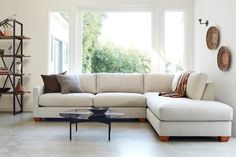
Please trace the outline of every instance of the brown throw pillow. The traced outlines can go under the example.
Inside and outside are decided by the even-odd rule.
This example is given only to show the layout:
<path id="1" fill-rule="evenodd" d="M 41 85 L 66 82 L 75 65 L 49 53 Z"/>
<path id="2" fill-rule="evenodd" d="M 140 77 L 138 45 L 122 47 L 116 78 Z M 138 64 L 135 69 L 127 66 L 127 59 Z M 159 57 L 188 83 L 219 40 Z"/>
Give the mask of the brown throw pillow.
<path id="1" fill-rule="evenodd" d="M 61 92 L 61 88 L 59 83 L 57 79 L 56 80 L 56 76 L 59 74 L 51 74 L 53 75 L 41 75 L 42 78 L 44 83 L 44 93 L 48 93 Z M 66 71 L 62 73 L 60 73 L 60 75 L 65 75 L 67 71 Z"/>
<path id="2" fill-rule="evenodd" d="M 56 77 L 61 87 L 61 92 L 62 94 L 71 93 L 82 93 L 83 91 L 83 90 L 80 85 L 80 80 L 75 76 L 61 75 L 57 75 Z"/>

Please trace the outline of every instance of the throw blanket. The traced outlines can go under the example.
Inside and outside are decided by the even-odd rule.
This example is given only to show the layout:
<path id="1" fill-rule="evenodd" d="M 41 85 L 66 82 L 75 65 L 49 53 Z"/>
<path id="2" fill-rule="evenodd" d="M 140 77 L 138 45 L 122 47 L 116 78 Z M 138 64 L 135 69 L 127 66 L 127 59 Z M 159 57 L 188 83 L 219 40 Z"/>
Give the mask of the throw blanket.
<path id="1" fill-rule="evenodd" d="M 186 96 L 186 92 L 187 82 L 190 75 L 193 71 L 189 71 L 182 73 L 180 77 L 179 78 L 176 88 L 174 92 L 166 93 L 168 92 L 161 92 L 160 91 L 159 96 L 172 97 L 177 98 L 181 97 L 185 97 Z"/>

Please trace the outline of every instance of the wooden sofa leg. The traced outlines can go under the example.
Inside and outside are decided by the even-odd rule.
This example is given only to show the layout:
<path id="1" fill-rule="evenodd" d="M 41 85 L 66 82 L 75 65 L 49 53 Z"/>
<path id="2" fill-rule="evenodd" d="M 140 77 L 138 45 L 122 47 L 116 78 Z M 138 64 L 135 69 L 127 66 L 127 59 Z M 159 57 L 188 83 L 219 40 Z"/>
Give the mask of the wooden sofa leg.
<path id="1" fill-rule="evenodd" d="M 148 120 L 145 118 L 139 118 L 139 122 L 146 122 Z"/>
<path id="2" fill-rule="evenodd" d="M 34 121 L 37 122 L 41 122 L 42 118 L 34 117 Z"/>
<path id="3" fill-rule="evenodd" d="M 169 140 L 169 136 L 159 136 L 160 141 L 164 142 L 168 142 Z"/>
<path id="4" fill-rule="evenodd" d="M 230 138 L 230 136 L 219 136 L 218 139 L 218 141 L 223 142 L 228 142 Z"/>

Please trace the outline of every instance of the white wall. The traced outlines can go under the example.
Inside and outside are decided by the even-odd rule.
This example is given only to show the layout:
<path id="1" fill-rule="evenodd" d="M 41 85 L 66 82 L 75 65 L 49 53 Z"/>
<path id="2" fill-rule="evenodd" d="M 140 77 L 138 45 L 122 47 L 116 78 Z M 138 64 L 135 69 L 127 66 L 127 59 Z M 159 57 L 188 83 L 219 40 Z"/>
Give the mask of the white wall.
<path id="1" fill-rule="evenodd" d="M 40 74 L 44 74 L 48 72 L 49 59 L 48 48 L 48 44 L 49 22 L 48 17 L 49 11 L 69 11 L 70 15 L 70 40 L 69 38 L 70 44 L 69 48 L 70 50 L 70 55 L 74 58 L 80 56 L 75 53 L 79 48 L 75 43 L 77 42 L 79 37 L 76 36 L 77 32 L 75 28 L 78 8 L 89 7 L 93 7 L 95 8 L 100 6 L 104 8 L 109 7 L 151 7 L 155 7 L 158 15 L 158 29 L 157 33 L 159 37 L 163 34 L 163 20 L 162 16 L 164 10 L 183 10 L 187 13 L 186 17 L 188 21 L 187 26 L 188 33 L 186 35 L 188 41 L 187 46 L 188 44 L 187 50 L 189 53 L 188 57 L 189 63 L 193 63 L 193 43 L 191 39 L 193 38 L 193 29 L 192 25 L 193 11 L 193 4 L 192 0 L 122 0 L 62 0 L 0 0 L 0 19 L 3 19 L 15 13 L 17 14 L 17 20 L 18 20 L 24 23 L 24 34 L 33 38 L 25 44 L 25 52 L 32 56 L 25 65 L 25 71 L 31 73 L 31 75 L 25 82 L 25 87 L 32 91 L 34 86 L 42 84 Z M 2 102 L 0 97 L 0 110 L 8 110 L 12 106 L 11 103 L 12 103 L 10 98 L 6 101 Z M 25 97 L 25 110 L 31 110 L 32 106 L 32 94 Z M 77 67 L 80 65 L 74 60 L 70 60 L 71 66 Z M 163 45 L 161 38 L 157 39 L 158 45 L 162 45 Z M 157 48 L 161 52 L 162 50 L 161 46 Z M 192 65 L 189 64 L 191 69 Z"/>
<path id="2" fill-rule="evenodd" d="M 194 19 L 195 25 L 195 69 L 198 71 L 202 71 L 207 73 L 210 80 L 215 83 L 215 94 L 216 100 L 223 102 L 228 104 L 236 110 L 236 95 L 235 97 L 236 89 L 235 87 L 236 73 L 235 74 L 236 68 L 235 64 L 236 56 L 236 23 L 235 19 L 236 11 L 235 7 L 236 5 L 236 0 L 195 0 L 195 21 Z M 211 26 L 215 26 L 219 29 L 220 33 L 220 47 L 216 50 L 208 50 L 206 45 L 205 38 L 208 27 L 202 26 L 204 25 L 199 25 L 198 18 L 208 19 Z M 218 69 L 217 62 L 217 55 L 219 48 L 224 45 L 228 47 L 231 52 L 232 58 L 232 62 L 230 70 L 227 72 L 223 72 Z M 236 135 L 236 121 L 234 120 L 233 125 L 233 134 Z M 236 114 L 234 114 L 234 119 L 236 118 Z"/>

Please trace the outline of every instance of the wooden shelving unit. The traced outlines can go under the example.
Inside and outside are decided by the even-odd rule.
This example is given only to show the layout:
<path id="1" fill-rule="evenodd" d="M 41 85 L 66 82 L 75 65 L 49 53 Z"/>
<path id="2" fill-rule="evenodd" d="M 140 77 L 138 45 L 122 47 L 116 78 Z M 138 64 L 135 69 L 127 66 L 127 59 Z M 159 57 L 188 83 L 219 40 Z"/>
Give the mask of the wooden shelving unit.
<path id="1" fill-rule="evenodd" d="M 14 115 L 23 112 L 23 105 L 24 103 L 23 98 L 24 94 L 30 93 L 30 91 L 25 90 L 22 92 L 17 91 L 16 88 L 17 82 L 20 77 L 20 82 L 23 87 L 23 80 L 25 75 L 31 75 L 29 74 L 24 74 L 23 72 L 24 64 L 24 58 L 27 58 L 32 56 L 24 55 L 23 50 L 23 44 L 24 40 L 30 39 L 30 38 L 23 35 L 23 24 L 15 20 L 12 23 L 13 28 L 12 26 L 13 35 L 11 36 L 0 36 L 0 41 L 3 40 L 9 40 L 11 43 L 13 47 L 12 52 L 12 54 L 8 54 L 0 55 L 1 60 L 3 64 L 5 67 L 9 67 L 9 72 L 7 73 L 1 73 L 0 71 L 0 77 L 5 77 L 5 80 L 2 86 L 4 88 L 9 84 L 10 84 L 11 90 L 7 92 L 0 92 L 0 96 L 7 94 L 13 96 L 13 111 L 12 111 Z M 16 73 L 16 69 L 15 64 L 16 66 L 16 61 L 20 61 L 21 63 L 21 71 L 20 73 Z M 5 58 L 11 59 L 10 66 L 7 66 L 7 62 L 5 62 Z M 17 105 L 19 106 L 20 110 L 17 110 Z M 16 33 L 18 29 L 20 33 Z"/>

